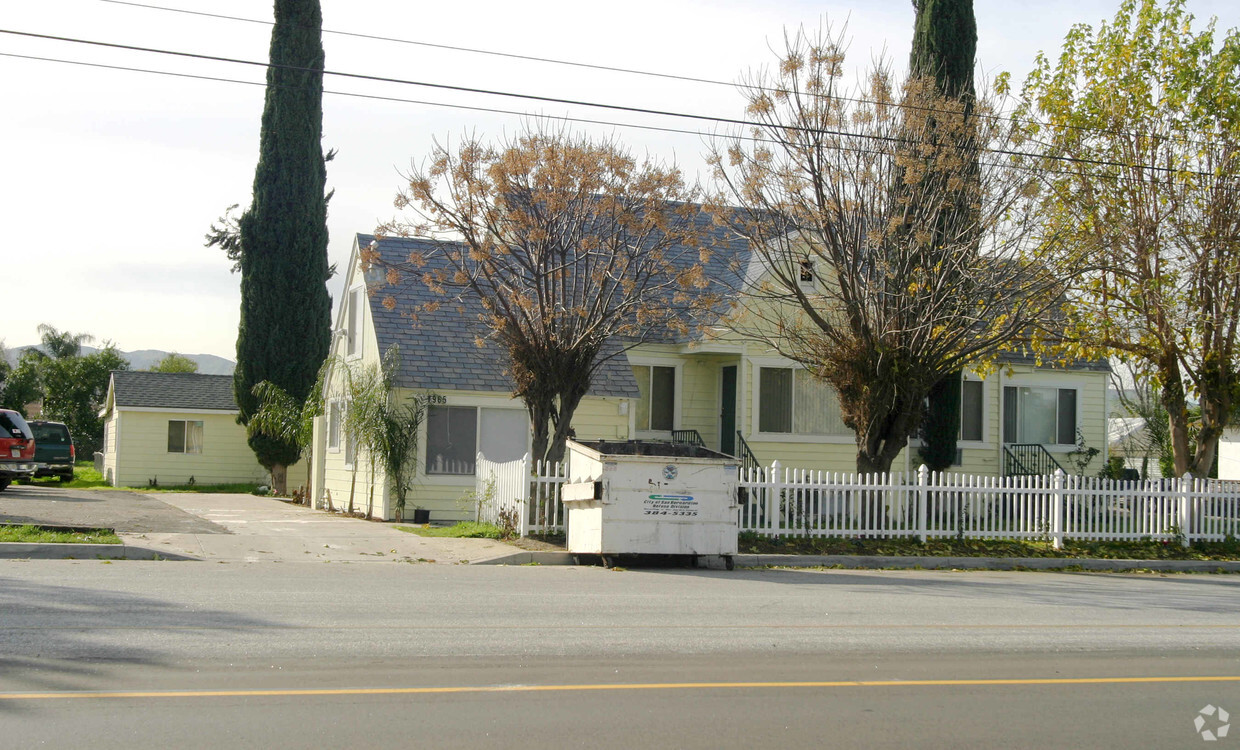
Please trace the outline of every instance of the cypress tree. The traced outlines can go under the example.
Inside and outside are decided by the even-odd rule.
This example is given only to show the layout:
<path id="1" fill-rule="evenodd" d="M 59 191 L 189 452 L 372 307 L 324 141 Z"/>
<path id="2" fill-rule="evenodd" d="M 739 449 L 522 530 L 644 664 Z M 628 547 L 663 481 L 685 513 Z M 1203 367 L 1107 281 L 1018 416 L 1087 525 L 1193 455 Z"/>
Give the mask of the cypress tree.
<path id="1" fill-rule="evenodd" d="M 910 77 L 933 77 L 938 95 L 964 100 L 966 115 L 970 112 L 975 93 L 974 80 L 976 41 L 976 25 L 972 0 L 913 0 L 916 15 L 910 61 Z M 923 424 L 921 457 L 929 469 L 937 471 L 945 470 L 954 462 L 960 419 L 960 388 L 962 373 L 958 371 L 945 377 L 931 388 Z M 969 208 L 969 194 L 977 188 L 973 185 L 965 188 L 957 204 L 956 215 L 944 215 L 943 222 L 967 226 L 973 212 Z M 976 180 L 978 174 L 976 150 L 970 172 Z M 940 232 L 955 234 L 957 229 L 949 225 L 940 227 Z"/>
<path id="2" fill-rule="evenodd" d="M 325 178 L 325 158 L 321 148 L 323 55 L 320 0 L 276 0 L 260 140 L 260 153 L 253 186 L 253 203 L 240 219 L 241 307 L 233 390 L 240 410 L 239 422 L 247 424 L 259 405 L 251 389 L 260 381 L 272 382 L 301 403 L 309 394 L 329 348 L 331 300 L 326 287 L 328 277 Z M 260 463 L 271 470 L 276 491 L 283 491 L 285 468 L 299 458 L 298 445 L 258 432 L 248 440 Z"/>
<path id="3" fill-rule="evenodd" d="M 977 36 L 972 0 L 912 0 L 916 15 L 910 61 L 910 76 L 934 76 L 939 93 L 946 97 L 974 99 L 974 85 L 974 73 Z"/>

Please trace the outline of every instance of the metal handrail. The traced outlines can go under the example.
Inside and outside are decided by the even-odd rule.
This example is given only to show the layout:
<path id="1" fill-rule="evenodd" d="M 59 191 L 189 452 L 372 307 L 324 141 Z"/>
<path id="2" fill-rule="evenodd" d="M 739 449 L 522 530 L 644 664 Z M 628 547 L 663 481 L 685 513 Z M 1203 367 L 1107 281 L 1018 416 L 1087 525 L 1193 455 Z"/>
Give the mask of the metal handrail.
<path id="1" fill-rule="evenodd" d="M 700 434 L 697 429 L 681 429 L 672 431 L 672 442 L 706 447 L 706 443 Z"/>
<path id="2" fill-rule="evenodd" d="M 1004 475 L 1008 476 L 1031 475 L 1046 475 L 1053 474 L 1057 471 L 1063 471 L 1063 467 L 1055 458 L 1042 444 L 1005 444 L 1004 449 Z"/>
<path id="3" fill-rule="evenodd" d="M 741 460 L 741 468 L 743 473 L 748 474 L 749 470 L 756 469 L 761 472 L 763 468 L 740 431 L 736 431 L 737 445 L 739 447 L 738 456 Z"/>

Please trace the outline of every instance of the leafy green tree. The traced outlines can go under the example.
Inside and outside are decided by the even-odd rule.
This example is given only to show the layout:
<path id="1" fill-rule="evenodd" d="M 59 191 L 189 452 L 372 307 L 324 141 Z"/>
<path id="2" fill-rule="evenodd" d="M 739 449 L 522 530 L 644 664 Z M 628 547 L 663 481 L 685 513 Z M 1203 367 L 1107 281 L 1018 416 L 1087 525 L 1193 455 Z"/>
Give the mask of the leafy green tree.
<path id="1" fill-rule="evenodd" d="M 1039 214 L 1045 218 L 1047 233 L 1064 237 L 1066 252 L 1057 257 L 1057 273 L 1073 283 L 1063 333 L 1068 356 L 1111 354 L 1152 376 L 1167 414 L 1175 475 L 1207 476 L 1240 388 L 1240 95 L 1240 34 L 1235 29 L 1216 37 L 1214 20 L 1196 28 L 1183 0 L 1124 0 L 1113 20 L 1094 27 L 1080 23 L 1069 31 L 1056 64 L 1041 54 L 1024 86 L 1021 113 L 1029 136 L 1053 162 L 1043 192 Z M 1201 406 L 1199 427 L 1193 440 L 1192 398 Z"/>
<path id="2" fill-rule="evenodd" d="M 255 174 L 252 204 L 239 221 L 242 302 L 233 388 L 242 422 L 247 424 L 259 406 L 252 388 L 263 380 L 275 384 L 300 403 L 306 399 L 328 351 L 331 301 L 325 285 L 328 278 L 325 178 L 325 161 L 321 146 L 323 51 L 321 40 L 322 19 L 319 0 L 276 0 L 265 105 L 262 118 L 259 162 Z M 249 443 L 261 463 L 271 471 L 274 490 L 286 492 L 285 469 L 300 453 L 297 444 L 260 431 L 250 431 Z"/>
<path id="3" fill-rule="evenodd" d="M 129 364 L 111 342 L 105 342 L 103 348 L 89 355 L 81 355 L 82 342 L 92 340 L 89 334 L 74 334 L 45 324 L 38 327 L 41 337 L 40 348 L 27 349 L 4 384 L 3 405 L 25 413 L 24 405 L 42 399 L 42 418 L 63 422 L 69 427 L 79 456 L 91 456 L 102 443 L 103 423 L 98 414 L 106 394 L 112 370 L 129 370 Z"/>
<path id="4" fill-rule="evenodd" d="M 109 341 L 99 351 L 85 356 L 69 356 L 44 360 L 41 366 L 43 393 L 43 418 L 63 422 L 69 427 L 79 456 L 89 457 L 102 445 L 103 425 L 99 412 L 105 398 L 112 370 L 129 370 L 129 364 Z"/>
<path id="5" fill-rule="evenodd" d="M 150 372 L 171 373 L 197 373 L 199 368 L 198 364 L 193 360 L 176 352 L 170 353 L 150 368 Z"/>
<path id="6" fill-rule="evenodd" d="M 24 351 L 18 361 L 17 366 L 11 369 L 0 388 L 0 407 L 12 409 L 27 417 L 26 405 L 38 401 L 42 396 L 42 378 L 40 366 L 47 357 L 36 349 L 31 348 Z"/>
<path id="7" fill-rule="evenodd" d="M 922 444 L 919 454 L 926 467 L 934 471 L 943 471 L 955 463 L 958 437 L 960 428 L 962 375 L 960 370 L 944 377 L 931 388 L 927 396 L 927 407 L 921 430 Z"/>
<path id="8" fill-rule="evenodd" d="M 933 78 L 937 95 L 961 101 L 966 116 L 972 112 L 972 103 L 975 97 L 974 75 L 977 34 L 972 0 L 913 0 L 916 15 L 910 61 L 910 76 Z M 920 456 L 927 467 L 936 471 L 945 470 L 954 463 L 960 420 L 960 393 L 962 373 L 956 370 L 930 388 L 921 436 L 923 441 Z M 977 193 L 976 183 L 980 178 L 976 142 L 970 127 L 960 130 L 962 152 L 972 152 L 970 169 L 965 170 L 965 179 L 970 183 L 953 198 L 954 210 L 942 212 L 937 233 L 948 240 L 937 240 L 945 250 L 953 246 L 956 232 L 972 230 L 974 218 L 968 195 Z M 896 190 L 904 190 L 908 183 L 900 179 Z M 915 198 L 918 193 L 910 193 L 908 197 Z"/>

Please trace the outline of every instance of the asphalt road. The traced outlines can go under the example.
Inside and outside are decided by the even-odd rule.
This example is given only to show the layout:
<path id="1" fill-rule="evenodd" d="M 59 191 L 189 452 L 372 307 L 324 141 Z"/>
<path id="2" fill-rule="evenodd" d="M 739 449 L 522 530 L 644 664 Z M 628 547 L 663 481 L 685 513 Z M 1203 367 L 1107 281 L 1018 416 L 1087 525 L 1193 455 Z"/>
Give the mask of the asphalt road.
<path id="1" fill-rule="evenodd" d="M 208 534 L 227 533 L 226 529 L 161 501 L 158 495 L 112 490 L 87 490 L 62 488 L 54 481 L 38 480 L 33 484 L 27 483 L 13 484 L 0 493 L 0 524 L 43 524 L 114 529 L 118 532 Z"/>
<path id="2" fill-rule="evenodd" d="M 1152 576 L 904 571 L 724 571 L 405 565 L 156 563 L 1 561 L 0 566 L 0 747 L 406 747 L 1217 747 L 1240 746 L 1240 732 L 1205 745 L 1193 722 L 1206 705 L 1240 712 L 1240 578 L 1232 576 Z M 1202 721 L 1208 731 L 1220 728 L 1217 712 Z"/>

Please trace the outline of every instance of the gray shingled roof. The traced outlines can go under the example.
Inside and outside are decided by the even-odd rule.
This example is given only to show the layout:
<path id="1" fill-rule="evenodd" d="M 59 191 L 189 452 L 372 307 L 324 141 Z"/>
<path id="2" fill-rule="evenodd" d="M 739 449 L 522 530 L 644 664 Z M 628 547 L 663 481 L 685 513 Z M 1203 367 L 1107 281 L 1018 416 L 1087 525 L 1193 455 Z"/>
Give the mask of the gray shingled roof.
<path id="1" fill-rule="evenodd" d="M 445 302 L 443 297 L 431 291 L 418 279 L 407 279 L 398 286 L 383 286 L 381 293 L 370 295 L 370 308 L 380 351 L 386 353 L 394 344 L 399 349 L 399 368 L 394 379 L 398 387 L 511 393 L 514 384 L 507 373 L 507 354 L 490 340 L 480 347 L 475 343 L 485 332 L 478 318 L 482 305 L 466 297 L 462 302 Z M 639 397 L 636 381 L 623 356 L 606 359 L 590 389 L 590 395 L 633 398 Z M 426 240 L 388 237 L 377 246 L 381 256 L 386 263 L 404 263 L 413 250 L 429 254 L 432 249 L 443 249 L 444 244 Z M 442 306 L 435 312 L 424 312 L 420 307 L 427 302 L 442 302 Z M 372 235 L 357 234 L 359 247 L 368 247 L 374 239 Z M 389 311 L 383 304 L 383 299 L 391 295 L 397 304 Z M 376 272 L 367 278 L 368 283 L 380 282 Z M 416 321 L 409 314 L 417 309 Z"/>
<path id="2" fill-rule="evenodd" d="M 112 371 L 116 407 L 145 407 L 170 409 L 205 409 L 227 411 L 234 411 L 238 409 L 233 396 L 233 377 L 228 375 L 208 375 L 192 373 L 166 373 L 127 371 Z"/>

